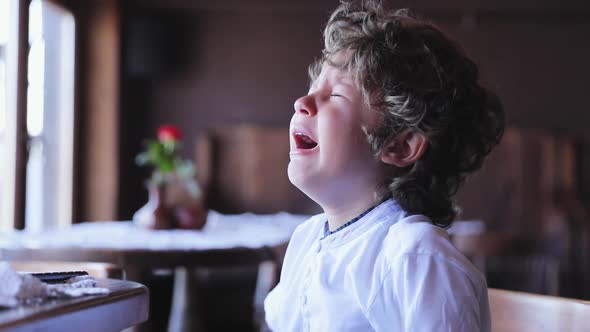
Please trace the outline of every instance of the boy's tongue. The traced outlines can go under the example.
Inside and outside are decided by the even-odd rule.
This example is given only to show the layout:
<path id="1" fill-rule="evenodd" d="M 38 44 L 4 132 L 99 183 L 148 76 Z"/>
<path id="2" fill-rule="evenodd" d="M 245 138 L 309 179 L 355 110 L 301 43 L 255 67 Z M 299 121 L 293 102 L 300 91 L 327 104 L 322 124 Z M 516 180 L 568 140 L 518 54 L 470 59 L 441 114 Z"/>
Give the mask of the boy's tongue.
<path id="1" fill-rule="evenodd" d="M 303 134 L 296 134 L 296 144 L 298 148 L 303 149 L 312 149 L 317 146 L 317 143 L 308 136 Z"/>

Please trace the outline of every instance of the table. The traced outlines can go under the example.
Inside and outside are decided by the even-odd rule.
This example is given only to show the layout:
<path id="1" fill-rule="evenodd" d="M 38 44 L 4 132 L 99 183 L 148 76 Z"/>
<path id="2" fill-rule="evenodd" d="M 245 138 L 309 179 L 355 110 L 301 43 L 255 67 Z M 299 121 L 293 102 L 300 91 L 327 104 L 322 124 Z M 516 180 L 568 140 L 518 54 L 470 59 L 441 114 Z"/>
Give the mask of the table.
<path id="1" fill-rule="evenodd" d="M 16 332 L 23 331 L 84 331 L 88 332 L 111 331 L 119 331 L 148 320 L 149 304 L 149 297 L 147 288 L 139 283 L 128 281 L 108 279 L 97 279 L 98 287 L 104 287 L 110 289 L 110 294 L 98 296 L 85 296 L 77 298 L 58 299 L 50 300 L 40 305 L 19 307 L 0 311 L 0 331 L 8 330 Z"/>
<path id="2" fill-rule="evenodd" d="M 307 216 L 282 213 L 267 215 L 246 214 L 226 215 L 210 210 L 206 226 L 201 231 L 189 230 L 151 230 L 140 228 L 131 222 L 115 221 L 95 222 L 76 224 L 67 229 L 47 231 L 37 234 L 23 231 L 19 231 L 9 234 L 0 234 L 0 259 L 11 260 L 100 262 L 114 263 L 125 269 L 128 279 L 141 282 L 146 271 L 163 268 L 174 269 L 175 275 L 174 294 L 169 326 L 171 331 L 191 331 L 198 330 L 196 313 L 191 311 L 191 300 L 181 295 L 187 293 L 191 286 L 187 273 L 188 269 L 198 267 L 242 266 L 270 262 L 280 265 L 288 242 L 293 231 Z M 149 326 L 145 326 L 144 330 L 150 330 Z"/>

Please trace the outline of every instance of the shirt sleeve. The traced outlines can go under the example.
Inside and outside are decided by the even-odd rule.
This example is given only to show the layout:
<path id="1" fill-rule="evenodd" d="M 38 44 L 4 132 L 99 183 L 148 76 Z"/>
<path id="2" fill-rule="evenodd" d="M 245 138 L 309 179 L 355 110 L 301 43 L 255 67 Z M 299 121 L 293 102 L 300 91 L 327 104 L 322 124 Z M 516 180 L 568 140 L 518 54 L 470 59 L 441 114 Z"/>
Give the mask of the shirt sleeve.
<path id="1" fill-rule="evenodd" d="M 444 257 L 430 254 L 409 254 L 401 256 L 397 259 L 384 279 L 381 289 L 375 294 L 368 307 L 367 317 L 376 331 L 439 331 L 468 332 L 489 331 L 489 326 L 482 326 L 480 311 L 481 285 L 474 284 L 467 274 Z M 485 300 L 487 304 L 487 292 Z"/>

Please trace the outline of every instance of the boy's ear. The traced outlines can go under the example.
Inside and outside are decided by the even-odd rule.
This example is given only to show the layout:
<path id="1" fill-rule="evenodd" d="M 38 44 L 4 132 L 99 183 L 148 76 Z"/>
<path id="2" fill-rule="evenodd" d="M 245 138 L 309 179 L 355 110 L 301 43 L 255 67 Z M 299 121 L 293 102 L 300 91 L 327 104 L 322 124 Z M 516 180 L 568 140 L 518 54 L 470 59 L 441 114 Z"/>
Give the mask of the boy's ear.
<path id="1" fill-rule="evenodd" d="M 394 165 L 401 168 L 409 166 L 416 162 L 425 152 L 428 145 L 428 141 L 425 135 L 413 129 L 407 129 L 387 140 L 381 150 L 380 159 L 383 163 Z"/>

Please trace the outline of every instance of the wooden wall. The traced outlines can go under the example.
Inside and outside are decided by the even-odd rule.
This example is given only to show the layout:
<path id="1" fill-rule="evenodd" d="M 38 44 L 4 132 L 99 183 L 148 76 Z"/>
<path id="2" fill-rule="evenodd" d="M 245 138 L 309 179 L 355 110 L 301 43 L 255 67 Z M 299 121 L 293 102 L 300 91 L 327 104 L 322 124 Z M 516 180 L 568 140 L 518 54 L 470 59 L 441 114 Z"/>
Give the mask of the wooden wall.
<path id="1" fill-rule="evenodd" d="M 119 122 L 120 106 L 120 70 L 121 8 L 118 0 L 89 0 L 85 1 L 66 0 L 56 1 L 73 12 L 76 29 L 76 70 L 75 99 L 76 117 L 75 140 L 74 209 L 73 214 L 74 222 L 92 220 L 112 220 L 117 219 L 120 180 L 119 171 L 119 157 L 121 153 L 119 142 L 121 138 Z"/>
<path id="2" fill-rule="evenodd" d="M 164 122 L 178 124 L 185 133 L 184 156 L 193 158 L 195 137 L 212 127 L 239 124 L 256 124 L 280 127 L 288 126 L 293 101 L 307 90 L 307 66 L 321 51 L 321 31 L 330 11 L 338 4 L 337 0 L 312 1 L 262 0 L 238 1 L 138 0 L 99 2 L 70 1 L 83 14 L 77 22 L 80 29 L 79 96 L 80 131 L 79 208 L 78 217 L 82 219 L 112 218 L 127 219 L 147 199 L 143 184 L 148 172 L 134 165 L 134 156 L 142 147 L 142 140 L 153 136 L 156 127 Z M 396 5 L 412 7 L 423 13 L 462 44 L 469 55 L 479 63 L 483 81 L 499 94 L 505 105 L 508 123 L 517 127 L 542 129 L 579 138 L 582 142 L 578 170 L 578 190 L 584 199 L 590 200 L 590 175 L 585 172 L 590 162 L 590 132 L 585 129 L 590 117 L 585 101 L 586 79 L 590 71 L 590 45 L 585 39 L 590 33 L 590 3 L 582 0 L 555 1 L 509 0 L 485 1 L 391 1 Z M 110 28 L 100 27 L 109 20 L 114 20 Z"/>
<path id="3" fill-rule="evenodd" d="M 185 155 L 191 158 L 195 136 L 211 127 L 244 123 L 286 127 L 292 111 L 292 102 L 307 90 L 307 66 L 321 51 L 321 29 L 336 1 L 305 1 L 294 4 L 286 1 L 176 1 L 123 2 L 123 54 L 121 102 L 121 165 L 125 180 L 121 182 L 120 218 L 128 218 L 144 199 L 141 182 L 145 175 L 134 166 L 132 157 L 141 147 L 140 140 L 151 135 L 159 124 L 169 122 L 179 125 L 186 133 Z M 589 141 L 590 135 L 585 129 L 590 117 L 585 101 L 586 79 L 590 71 L 590 45 L 584 40 L 590 33 L 590 3 L 571 0 L 566 3 L 554 1 L 525 1 L 463 2 L 409 1 L 462 44 L 466 50 L 480 65 L 483 81 L 500 95 L 506 107 L 508 124 L 518 127 L 539 128 L 573 135 Z M 168 51 L 159 49 L 157 41 L 143 52 L 159 52 L 155 59 L 141 59 L 142 52 L 129 45 L 138 35 L 132 26 L 137 20 L 151 22 L 172 33 L 161 43 Z M 136 61 L 157 61 L 159 69 L 149 73 L 126 70 Z"/>

